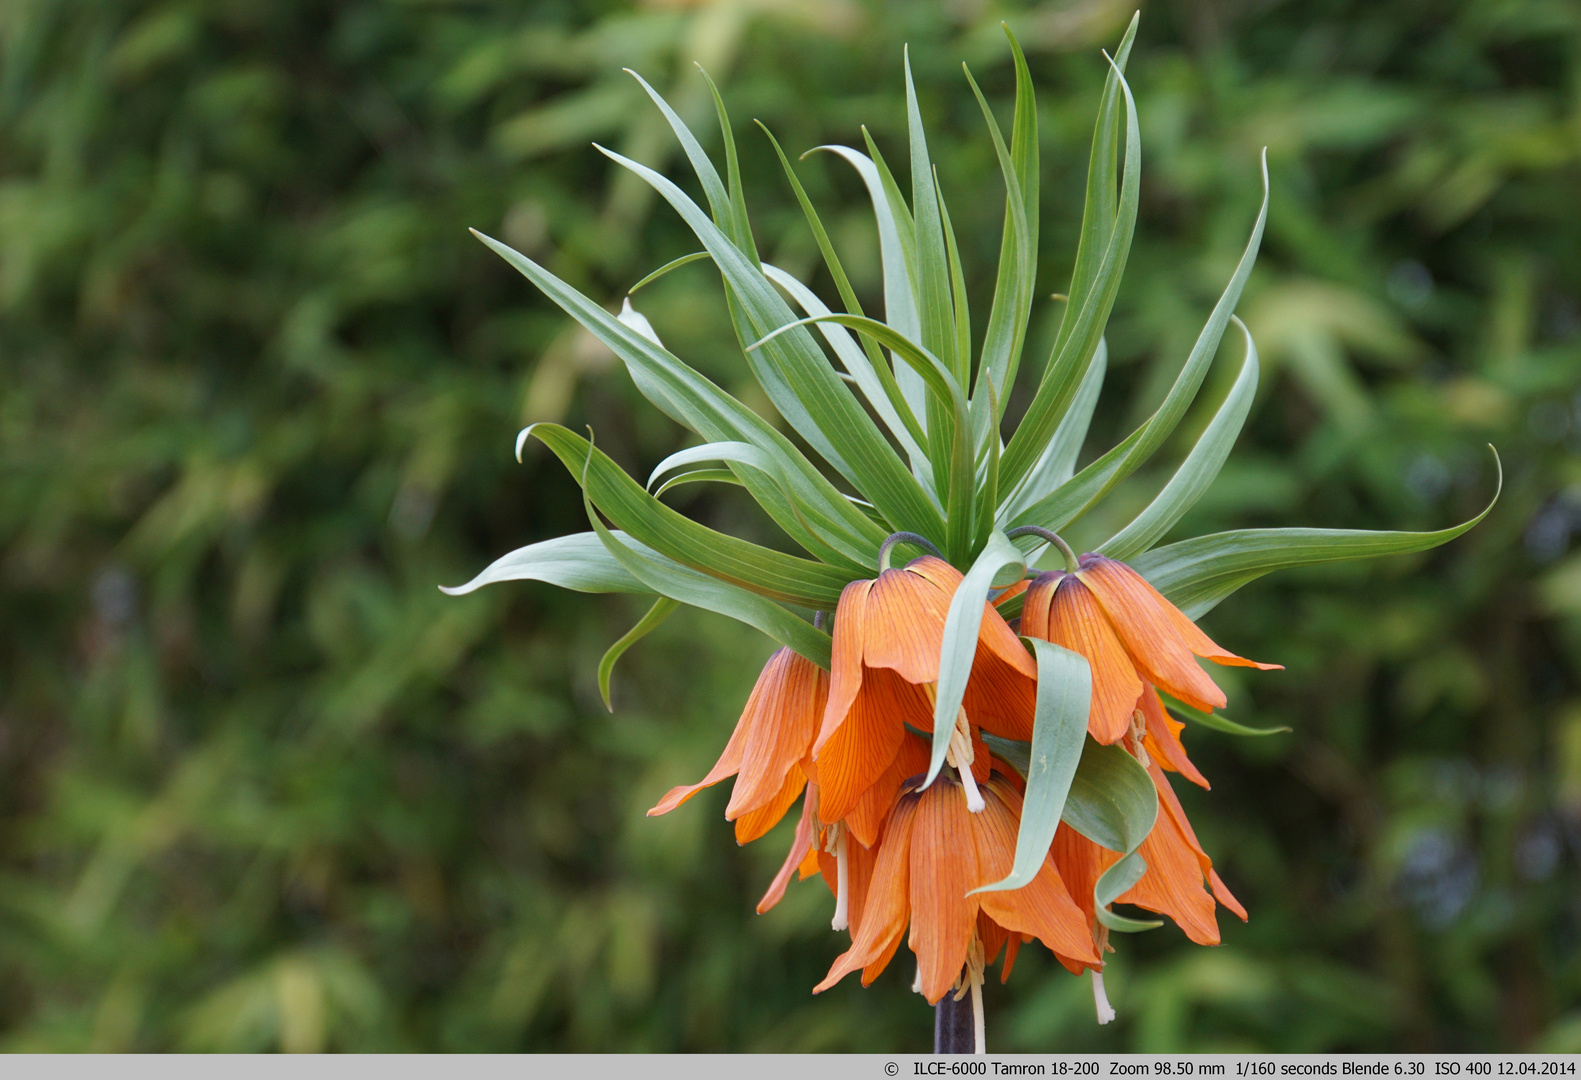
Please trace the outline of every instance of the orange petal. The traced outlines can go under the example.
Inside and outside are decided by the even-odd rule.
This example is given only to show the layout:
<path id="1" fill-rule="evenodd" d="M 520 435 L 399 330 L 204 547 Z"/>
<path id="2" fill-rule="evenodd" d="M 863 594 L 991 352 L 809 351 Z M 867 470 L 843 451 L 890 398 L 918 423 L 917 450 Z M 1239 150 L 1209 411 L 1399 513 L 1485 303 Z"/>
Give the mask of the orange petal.
<path id="1" fill-rule="evenodd" d="M 1009 977 L 1023 939 L 1023 935 L 1016 933 L 1011 933 L 1008 937 L 1001 972 L 1001 984 L 1006 983 Z"/>
<path id="2" fill-rule="evenodd" d="M 908 732 L 904 736 L 899 749 L 887 770 L 862 794 L 854 808 L 845 816 L 844 822 L 861 845 L 871 848 L 878 840 L 884 824 L 894 805 L 901 783 L 908 778 L 926 771 L 930 762 L 929 744 L 917 735 Z"/>
<path id="3" fill-rule="evenodd" d="M 848 924 L 854 941 L 864 914 L 866 902 L 876 864 L 878 852 L 865 847 L 848 836 L 847 843 Z"/>
<path id="4" fill-rule="evenodd" d="M 831 682 L 819 733 L 814 748 L 815 754 L 844 720 L 861 687 L 864 675 L 862 662 L 865 612 L 873 580 L 858 580 L 845 586 L 838 602 L 832 634 Z"/>
<path id="5" fill-rule="evenodd" d="M 979 905 L 978 898 L 965 895 L 981 880 L 970 814 L 959 784 L 941 777 L 921 794 L 911 840 L 910 885 L 911 928 L 908 943 L 918 960 L 921 992 L 930 1004 L 936 1004 L 960 976 L 967 954 Z"/>
<path id="6" fill-rule="evenodd" d="M 884 571 L 871 588 L 863 620 L 863 658 L 866 668 L 889 668 L 911 683 L 937 682 L 943 629 L 953 588 L 943 590 L 929 577 L 912 570 L 929 557 L 923 557 L 904 569 Z M 953 569 L 938 560 L 932 560 L 953 573 Z"/>
<path id="7" fill-rule="evenodd" d="M 1033 580 L 1028 590 L 1021 621 L 1021 631 L 1023 635 L 1048 640 L 1048 619 L 1050 603 L 1059 584 L 1067 574 L 1061 571 L 1052 571 L 1041 574 Z"/>
<path id="8" fill-rule="evenodd" d="M 1094 595 L 1077 576 L 1067 576 L 1056 588 L 1050 602 L 1047 621 L 1047 640 L 1079 653 L 1087 659 L 1091 668 L 1092 692 L 1088 729 L 1093 738 L 1102 744 L 1112 744 L 1120 740 L 1128 729 L 1142 685 L 1131 660 Z"/>
<path id="9" fill-rule="evenodd" d="M 1099 959 L 1091 938 L 1088 919 L 1070 896 L 1051 859 L 1047 855 L 1034 880 L 1020 889 L 978 894 L 983 912 L 1007 929 L 1036 936 L 1055 953 L 1098 965 Z M 1003 879 L 1012 869 L 1022 804 L 1019 794 L 1008 785 L 996 780 L 989 784 L 985 792 L 985 810 L 972 818 L 982 872 L 981 885 Z"/>
<path id="10" fill-rule="evenodd" d="M 905 936 L 905 927 L 903 923 L 896 931 L 887 944 L 879 953 L 876 958 L 864 966 L 862 970 L 861 983 L 863 987 L 869 986 L 880 973 L 886 968 L 893 957 Z"/>
<path id="11" fill-rule="evenodd" d="M 886 828 L 871 875 L 860 923 L 855 925 L 856 935 L 850 948 L 836 959 L 826 978 L 814 988 L 814 994 L 828 989 L 850 972 L 867 967 L 893 953 L 894 943 L 905 929 L 907 919 L 911 845 L 918 800 L 914 797 L 902 797 Z"/>
<path id="12" fill-rule="evenodd" d="M 820 818 L 827 824 L 849 816 L 866 790 L 881 778 L 893 762 L 905 734 L 905 723 L 931 725 L 931 706 L 921 688 L 905 681 L 897 673 L 884 669 L 866 669 L 862 686 L 845 718 L 814 756 L 820 781 Z"/>
<path id="13" fill-rule="evenodd" d="M 1231 653 L 1214 643 L 1199 627 L 1132 568 L 1122 562 L 1104 559 L 1105 566 L 1101 573 L 1126 580 L 1133 591 L 1150 597 L 1162 618 L 1170 624 L 1184 645 L 1196 655 L 1224 666 L 1243 666 L 1266 670 L 1283 670 L 1283 665 L 1256 662 Z"/>
<path id="14" fill-rule="evenodd" d="M 1196 944 L 1217 945 L 1220 941 L 1213 898 L 1204 887 L 1206 873 L 1199 847 L 1164 775 L 1155 765 L 1150 771 L 1160 795 L 1160 811 L 1153 829 L 1139 849 L 1148 869 L 1134 887 L 1117 899 L 1169 916 Z"/>
<path id="15" fill-rule="evenodd" d="M 1083 556 L 1084 569 L 1078 575 L 1096 596 L 1135 667 L 1147 680 L 1188 704 L 1208 711 L 1227 704 L 1223 693 L 1197 664 L 1194 655 L 1180 639 L 1174 621 L 1161 610 L 1156 593 L 1135 573 L 1125 574 L 1113 568 L 1124 565 L 1098 556 Z"/>
<path id="16" fill-rule="evenodd" d="M 804 799 L 802 816 L 797 826 L 790 850 L 785 861 L 756 909 L 760 915 L 778 903 L 788 885 L 791 876 L 811 853 L 813 830 L 816 814 L 814 810 L 818 789 L 816 785 L 809 785 Z"/>
<path id="17" fill-rule="evenodd" d="M 992 601 L 993 605 L 997 608 L 1001 607 L 1010 600 L 1026 591 L 1031 583 L 1031 578 L 1024 578 L 1003 589 Z"/>
<path id="18" fill-rule="evenodd" d="M 748 726 L 748 735 L 742 753 L 739 774 L 726 813 L 727 821 L 782 798 L 792 769 L 809 751 L 828 697 L 828 675 L 809 660 L 784 647 L 771 656 L 749 698 L 740 721 Z"/>
<path id="19" fill-rule="evenodd" d="M 1143 713 L 1146 723 L 1145 747 L 1151 757 L 1166 769 L 1177 772 L 1204 789 L 1210 789 L 1210 784 L 1189 759 L 1178 737 L 1185 726 L 1167 713 L 1153 688 L 1148 685 L 1142 693 L 1137 706 Z"/>
<path id="20" fill-rule="evenodd" d="M 793 761 L 791 770 L 786 774 L 780 791 L 768 801 L 735 819 L 735 836 L 738 844 L 743 845 L 759 838 L 777 825 L 802 791 L 807 781 L 801 770 Z"/>
<path id="21" fill-rule="evenodd" d="M 971 721 L 1002 737 L 1025 741 L 1031 738 L 1036 697 L 1036 663 L 996 610 L 985 605 L 977 649 L 963 704 Z"/>
<path id="22" fill-rule="evenodd" d="M 1050 851 L 1056 868 L 1072 899 L 1085 915 L 1090 924 L 1095 917 L 1094 890 L 1098 878 L 1102 872 L 1119 859 L 1119 854 L 1101 847 L 1061 821 Z"/>

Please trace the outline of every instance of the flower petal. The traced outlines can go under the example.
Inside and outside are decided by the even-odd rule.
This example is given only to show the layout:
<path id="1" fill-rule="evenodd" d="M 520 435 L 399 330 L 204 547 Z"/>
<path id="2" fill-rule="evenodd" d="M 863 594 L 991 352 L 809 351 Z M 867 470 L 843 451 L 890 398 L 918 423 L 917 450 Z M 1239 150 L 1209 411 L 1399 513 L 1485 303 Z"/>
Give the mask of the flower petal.
<path id="1" fill-rule="evenodd" d="M 885 669 L 866 669 L 861 689 L 844 719 L 814 755 L 820 786 L 820 817 L 827 825 L 848 816 L 867 789 L 880 779 L 891 765 L 904 737 L 906 722 L 931 728 L 931 706 L 921 688 L 904 680 L 895 672 Z"/>
<path id="2" fill-rule="evenodd" d="M 1117 898 L 1120 902 L 1130 903 L 1169 916 L 1196 944 L 1217 945 L 1221 940 L 1216 920 L 1214 899 L 1203 886 L 1211 865 L 1203 866 L 1205 860 L 1163 772 L 1155 765 L 1149 770 L 1160 793 L 1160 811 L 1155 826 L 1139 850 L 1148 870 L 1132 889 Z"/>
<path id="3" fill-rule="evenodd" d="M 1047 857 L 1032 882 L 1020 889 L 979 894 L 982 911 L 1006 929 L 1037 936 L 1052 952 L 1094 965 L 1100 963 L 1085 915 L 1073 900 L 1051 859 Z M 985 811 L 972 817 L 983 878 L 978 884 L 1000 880 L 1008 874 L 1013 864 L 1022 803 L 1019 794 L 1008 785 L 994 779 L 985 790 Z"/>
<path id="4" fill-rule="evenodd" d="M 816 815 L 814 810 L 818 789 L 816 785 L 809 785 L 803 805 L 803 812 L 796 829 L 790 850 L 784 863 L 765 894 L 756 907 L 756 911 L 761 914 L 767 911 L 778 903 L 788 885 L 792 873 L 797 871 L 811 852 L 813 833 Z"/>
<path id="5" fill-rule="evenodd" d="M 1148 753 L 1166 769 L 1177 772 L 1204 789 L 1210 789 L 1210 784 L 1189 759 L 1178 737 L 1185 726 L 1167 713 L 1153 688 L 1147 685 L 1142 693 L 1137 706 L 1143 713 L 1146 723 L 1144 746 Z"/>
<path id="6" fill-rule="evenodd" d="M 751 699 L 739 720 L 719 759 L 703 780 L 695 784 L 673 787 L 646 815 L 651 817 L 665 814 L 687 801 L 700 791 L 733 775 L 739 770 L 752 725 Z"/>
<path id="7" fill-rule="evenodd" d="M 970 813 L 959 785 L 942 777 L 921 793 L 911 840 L 910 885 L 911 928 L 908 943 L 918 960 L 921 992 L 930 1004 L 936 1004 L 958 979 L 966 959 L 980 898 L 965 893 L 983 880 L 979 866 Z"/>
<path id="8" fill-rule="evenodd" d="M 1210 639 L 1199 627 L 1132 568 L 1123 562 L 1104 559 L 1105 566 L 1101 573 L 1127 580 L 1130 588 L 1151 598 L 1161 617 L 1171 625 L 1184 645 L 1196 655 L 1224 666 L 1241 666 L 1267 670 L 1283 670 L 1283 665 L 1261 663 L 1241 657 L 1225 650 Z"/>
<path id="9" fill-rule="evenodd" d="M 828 698 L 828 676 L 821 668 L 787 648 L 781 648 L 770 658 L 752 691 L 741 720 L 749 726 L 737 780 L 726 812 L 726 820 L 735 820 L 741 815 L 783 798 L 791 770 L 799 760 L 807 756 Z"/>
<path id="10" fill-rule="evenodd" d="M 897 804 L 885 831 L 872 872 L 859 923 L 852 924 L 856 935 L 850 948 L 836 959 L 825 979 L 814 988 L 813 993 L 819 993 L 834 985 L 850 972 L 867 967 L 893 953 L 895 943 L 904 930 L 909 913 L 908 902 L 911 845 L 918 799 L 904 796 Z"/>
<path id="11" fill-rule="evenodd" d="M 892 669 L 907 681 L 918 684 L 937 682 L 944 625 L 953 589 L 942 589 L 931 578 L 911 571 L 923 557 L 904 570 L 890 570 L 882 573 L 872 587 L 863 620 L 863 656 L 865 667 Z"/>
<path id="12" fill-rule="evenodd" d="M 899 749 L 888 768 L 861 796 L 854 807 L 844 818 L 845 825 L 861 845 L 870 848 L 878 841 L 885 821 L 893 808 L 901 783 L 908 778 L 926 771 L 930 763 L 929 746 L 922 738 L 908 732 L 904 735 Z"/>
<path id="13" fill-rule="evenodd" d="M 1193 654 L 1180 639 L 1175 623 L 1158 605 L 1162 599 L 1135 572 L 1127 574 L 1115 569 L 1124 565 L 1100 556 L 1082 556 L 1083 568 L 1078 575 L 1097 598 L 1137 670 L 1151 682 L 1188 704 L 1206 711 L 1225 706 L 1227 698 L 1198 665 Z"/>
<path id="14" fill-rule="evenodd" d="M 861 687 L 864 675 L 862 661 L 865 616 L 868 596 L 874 581 L 860 579 L 845 586 L 838 601 L 832 634 L 831 680 L 819 734 L 814 747 L 815 755 L 844 719 Z"/>
<path id="15" fill-rule="evenodd" d="M 802 791 L 807 781 L 800 768 L 793 761 L 791 770 L 787 772 L 779 792 L 760 806 L 741 815 L 735 819 L 735 835 L 737 843 L 743 845 L 759 838 L 777 825 Z"/>
<path id="16" fill-rule="evenodd" d="M 1067 575 L 1055 588 L 1048 611 L 1046 632 L 1047 640 L 1079 653 L 1087 659 L 1091 669 L 1092 691 L 1088 730 L 1095 740 L 1106 745 L 1118 742 L 1128 729 L 1142 686 L 1134 664 L 1117 637 L 1103 608 L 1078 576 Z"/>

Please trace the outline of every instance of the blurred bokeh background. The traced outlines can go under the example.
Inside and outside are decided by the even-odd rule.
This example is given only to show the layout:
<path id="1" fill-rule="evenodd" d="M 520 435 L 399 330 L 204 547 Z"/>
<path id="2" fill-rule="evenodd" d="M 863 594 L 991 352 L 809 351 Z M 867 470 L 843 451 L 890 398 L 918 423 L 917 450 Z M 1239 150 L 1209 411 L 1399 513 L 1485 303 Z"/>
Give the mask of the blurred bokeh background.
<path id="1" fill-rule="evenodd" d="M 1040 88 L 1044 187 L 1040 292 L 1066 285 L 1103 59 L 1136 6 L 1129 0 L 733 0 L 630 3 L 560 0 L 7 0 L 0 20 L 0 1047 L 13 1050 L 926 1050 L 933 1022 L 902 961 L 865 992 L 851 979 L 817 999 L 808 992 L 840 949 L 826 891 L 808 882 L 762 918 L 751 909 L 781 858 L 790 828 L 737 850 L 716 789 L 661 821 L 642 816 L 661 792 L 706 771 L 770 646 L 722 619 L 683 612 L 621 661 L 610 716 L 593 682 L 599 653 L 641 613 L 632 602 L 518 584 L 452 600 L 439 594 L 511 547 L 586 527 L 575 486 L 547 453 L 512 461 L 511 437 L 531 419 L 595 424 L 600 444 L 639 476 L 683 441 L 606 353 L 465 232 L 470 225 L 499 236 L 611 306 L 646 271 L 696 246 L 644 187 L 588 147 L 593 139 L 682 177 L 671 138 L 621 66 L 645 73 L 718 148 L 699 60 L 721 84 L 735 118 L 761 248 L 832 296 L 813 242 L 751 117 L 763 119 L 792 153 L 869 130 L 902 161 L 901 44 L 909 41 L 933 147 L 970 266 L 990 290 L 1004 195 L 961 60 L 1007 111 L 1012 81 L 999 20 L 1017 27 Z M 989 985 L 989 1046 L 1005 1050 L 1581 1050 L 1581 273 L 1581 6 L 1559 0 L 1149 0 L 1130 67 L 1143 125 L 1143 216 L 1109 337 L 1114 363 L 1086 456 L 1112 443 L 1160 398 L 1235 261 L 1257 208 L 1259 149 L 1268 146 L 1273 196 L 1264 251 L 1242 307 L 1266 360 L 1260 398 L 1236 455 L 1179 535 L 1250 524 L 1429 529 L 1465 519 L 1492 494 L 1491 441 L 1507 470 L 1503 499 L 1480 528 L 1436 553 L 1273 576 L 1232 597 L 1204 622 L 1230 648 L 1289 668 L 1230 683 L 1231 718 L 1294 732 L 1242 741 L 1196 728 L 1187 742 L 1215 788 L 1181 791 L 1206 846 L 1253 915 L 1216 949 L 1193 948 L 1173 926 L 1123 940 L 1109 979 L 1121 1021 L 1097 1028 L 1086 983 L 1025 952 L 1009 986 Z M 643 290 L 638 303 L 673 350 L 756 404 L 711 271 L 697 263 Z M 875 240 L 854 175 L 817 156 L 798 166 L 865 297 L 878 295 Z M 1192 424 L 1078 536 L 1099 537 L 1157 488 L 1197 427 Z M 701 485 L 672 497 L 688 514 L 772 541 L 743 501 Z M 1042 361 L 1056 304 L 1036 307 L 1029 369 Z"/>

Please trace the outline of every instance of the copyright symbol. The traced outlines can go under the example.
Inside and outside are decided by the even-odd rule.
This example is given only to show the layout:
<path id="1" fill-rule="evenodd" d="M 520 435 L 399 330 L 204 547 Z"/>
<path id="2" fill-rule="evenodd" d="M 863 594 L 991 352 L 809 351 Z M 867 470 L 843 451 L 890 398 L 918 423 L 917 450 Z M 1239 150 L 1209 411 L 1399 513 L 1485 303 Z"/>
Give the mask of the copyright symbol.
<path id="1" fill-rule="evenodd" d="M 899 1067 L 897 1063 L 892 1061 L 885 1064 L 884 1070 L 887 1076 L 893 1077 L 897 1075 L 899 1071 Z"/>

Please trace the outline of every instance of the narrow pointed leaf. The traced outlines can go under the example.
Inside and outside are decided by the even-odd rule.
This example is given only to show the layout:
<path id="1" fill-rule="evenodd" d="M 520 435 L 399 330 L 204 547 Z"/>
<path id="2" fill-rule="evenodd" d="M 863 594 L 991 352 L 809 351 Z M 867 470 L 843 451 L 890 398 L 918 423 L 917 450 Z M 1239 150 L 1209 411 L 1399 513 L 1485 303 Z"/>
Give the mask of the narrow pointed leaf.
<path id="1" fill-rule="evenodd" d="M 1255 728 L 1240 724 L 1212 712 L 1204 712 L 1184 704 L 1160 690 L 1160 696 L 1166 706 L 1172 711 L 1194 723 L 1224 733 L 1240 736 L 1265 736 L 1290 732 L 1294 729 L 1287 726 L 1267 728 Z"/>
<path id="2" fill-rule="evenodd" d="M 440 587 L 441 591 L 452 596 L 465 595 L 491 583 L 521 580 L 541 581 L 563 588 L 586 593 L 619 593 L 642 594 L 653 592 L 613 560 L 594 533 L 584 532 L 538 542 L 515 550 L 497 559 L 470 581 L 458 587 Z"/>
<path id="3" fill-rule="evenodd" d="M 936 686 L 932 756 L 924 787 L 931 784 L 944 764 L 958 712 L 962 705 L 978 645 L 981 622 L 990 587 L 1010 569 L 1014 569 L 1017 579 L 1026 572 L 1025 556 L 1001 533 L 995 532 L 965 575 L 952 598 L 943 630 L 938 681 Z"/>
<path id="4" fill-rule="evenodd" d="M 969 358 L 959 356 L 956 348 L 955 317 L 951 302 L 949 271 L 937 187 L 927 145 L 909 62 L 909 48 L 904 57 L 904 71 L 912 185 L 912 210 L 915 217 L 916 258 L 916 279 L 921 345 L 942 359 L 959 380 L 965 382 L 970 375 L 960 365 Z"/>
<path id="5" fill-rule="evenodd" d="M 1016 520 L 1022 509 L 1042 499 L 1074 475 L 1076 463 L 1087 436 L 1094 410 L 1100 397 L 1107 366 L 1107 346 L 1101 338 L 1099 346 L 1065 415 L 1039 461 L 1022 482 L 1021 489 L 1005 499 L 1000 515 L 1000 522 Z"/>
<path id="6" fill-rule="evenodd" d="M 1246 350 L 1241 370 L 1228 395 L 1190 453 L 1164 488 L 1135 519 L 1096 550 L 1114 559 L 1128 562 L 1151 547 L 1168 532 L 1202 495 L 1215 479 L 1237 438 L 1255 397 L 1258 380 L 1258 357 L 1250 333 L 1239 319 L 1231 317 L 1242 332 Z"/>
<path id="7" fill-rule="evenodd" d="M 941 515 L 862 407 L 836 375 L 804 326 L 777 337 L 775 347 L 766 350 L 768 361 L 753 368 L 780 412 L 816 447 L 821 443 L 837 449 L 834 464 L 843 458 L 852 483 L 899 529 L 936 536 L 944 532 Z M 713 256 L 755 334 L 751 341 L 796 321 L 793 314 L 758 267 L 750 262 L 677 186 L 654 171 L 609 150 L 599 149 L 649 183 L 675 208 Z"/>
<path id="8" fill-rule="evenodd" d="M 729 469 L 717 468 L 704 468 L 685 471 L 677 474 L 652 491 L 656 499 L 673 488 L 691 483 L 706 482 L 715 482 L 738 486 L 744 486 L 738 476 Z"/>
<path id="9" fill-rule="evenodd" d="M 829 668 L 832 643 L 830 636 L 766 598 L 698 572 L 656 553 L 646 554 L 602 525 L 584 486 L 584 507 L 596 535 L 613 558 L 634 577 L 656 593 L 676 601 L 730 617 L 753 627 L 825 669 Z"/>
<path id="10" fill-rule="evenodd" d="M 729 226 L 726 230 L 740 249 L 755 262 L 759 260 L 746 207 L 735 141 L 727 110 L 722 97 L 714 81 L 700 65 L 696 65 L 710 90 L 720 124 L 727 165 L 727 187 L 730 203 Z"/>
<path id="11" fill-rule="evenodd" d="M 599 663 L 597 673 L 600 695 L 607 710 L 613 712 L 610 685 L 614 665 L 624 653 L 664 621 L 679 605 L 677 601 L 660 596 L 634 627 L 610 646 Z"/>
<path id="12" fill-rule="evenodd" d="M 1214 308 L 1163 403 L 1136 431 L 1061 487 L 1014 518 L 1010 526 L 1032 522 L 1057 531 L 1097 502 L 1150 457 L 1173 431 L 1194 398 L 1209 367 L 1256 260 L 1266 220 L 1268 204 L 1268 177 L 1265 153 L 1262 164 L 1264 194 L 1262 204 L 1245 251 L 1231 279 Z"/>
<path id="13" fill-rule="evenodd" d="M 712 530 L 685 517 L 653 497 L 589 441 L 558 425 L 541 422 L 528 431 L 551 448 L 574 476 L 582 476 L 588 498 L 620 528 L 670 559 L 737 586 L 783 602 L 813 608 L 832 606 L 849 578 L 849 573 L 824 564 L 791 556 Z"/>
<path id="14" fill-rule="evenodd" d="M 1044 863 L 1058 827 L 1073 780 L 1083 754 L 1091 697 L 1091 669 L 1084 656 L 1043 640 L 1023 638 L 1033 649 L 1039 668 L 1033 734 L 1025 777 L 1026 790 L 1014 861 L 1010 872 L 1003 880 L 972 890 L 978 892 L 1018 889 L 1030 883 Z"/>
<path id="15" fill-rule="evenodd" d="M 621 358 L 638 390 L 665 414 L 709 441 L 747 441 L 773 455 L 781 462 L 795 496 L 864 536 L 868 547 L 876 548 L 891 529 L 872 520 L 852 506 L 845 496 L 774 426 L 645 335 L 632 328 L 532 260 L 497 241 L 474 231 L 475 235 Z M 786 504 L 775 484 L 750 476 L 743 483 L 779 526 L 806 548 L 811 544 L 791 507 Z"/>
<path id="16" fill-rule="evenodd" d="M 1502 469 L 1496 450 L 1493 457 L 1498 471 L 1497 488 L 1488 505 L 1472 519 L 1447 529 L 1423 532 L 1289 528 L 1240 530 L 1208 535 L 1157 548 L 1138 557 L 1131 565 L 1191 618 L 1197 619 L 1244 585 L 1272 571 L 1336 561 L 1424 551 L 1459 537 L 1484 519 L 1496 503 L 1502 488 Z"/>
<path id="17" fill-rule="evenodd" d="M 701 251 L 682 256 L 667 263 L 642 278 L 628 290 L 628 296 L 632 295 L 650 283 L 685 265 L 709 258 L 707 251 Z"/>
<path id="18" fill-rule="evenodd" d="M 1124 170 L 1113 228 L 1107 231 L 1107 241 L 1088 289 L 1074 287 L 1056 345 L 1028 410 L 1008 444 L 1001 467 L 1004 484 L 1015 487 L 1040 456 L 1067 410 L 1102 336 L 1120 284 L 1134 232 L 1139 200 L 1140 166 L 1140 141 L 1134 98 L 1117 64 L 1113 63 L 1112 75 L 1124 100 L 1125 132 Z M 1095 142 L 1095 155 L 1103 148 Z"/>

